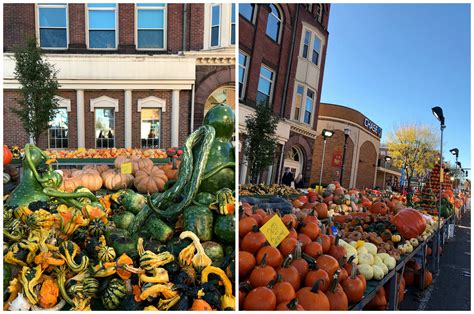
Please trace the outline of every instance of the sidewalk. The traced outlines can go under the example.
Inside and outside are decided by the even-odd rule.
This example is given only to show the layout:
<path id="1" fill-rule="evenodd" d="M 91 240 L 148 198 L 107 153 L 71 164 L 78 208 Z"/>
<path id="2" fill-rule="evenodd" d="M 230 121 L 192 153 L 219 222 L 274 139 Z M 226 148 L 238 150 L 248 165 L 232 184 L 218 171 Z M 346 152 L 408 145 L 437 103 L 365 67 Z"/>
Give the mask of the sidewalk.
<path id="1" fill-rule="evenodd" d="M 455 237 L 447 243 L 443 248 L 443 254 L 440 260 L 440 272 L 433 276 L 433 283 L 429 288 L 422 292 L 415 289 L 406 295 L 404 300 L 400 306 L 400 310 L 471 310 L 470 299 L 471 290 L 470 281 L 471 272 L 470 265 L 470 249 L 471 241 L 470 237 L 471 233 L 470 212 L 466 212 L 460 223 L 455 227 Z"/>

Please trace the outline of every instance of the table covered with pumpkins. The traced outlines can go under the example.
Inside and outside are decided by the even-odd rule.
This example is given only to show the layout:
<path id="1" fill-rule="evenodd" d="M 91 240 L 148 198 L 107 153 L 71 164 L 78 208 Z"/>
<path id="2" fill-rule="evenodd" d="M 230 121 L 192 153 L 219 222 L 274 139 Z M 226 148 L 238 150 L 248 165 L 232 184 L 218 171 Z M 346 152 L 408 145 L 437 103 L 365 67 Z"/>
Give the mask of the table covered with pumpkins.
<path id="1" fill-rule="evenodd" d="M 234 288 L 235 276 L 235 218 L 234 214 L 235 192 L 235 155 L 232 139 L 234 128 L 234 112 L 226 104 L 217 104 L 206 114 L 203 125 L 188 136 L 182 148 L 169 150 L 137 150 L 113 149 L 105 151 L 92 149 L 69 153 L 44 151 L 32 144 L 27 144 L 21 151 L 21 170 L 12 191 L 4 195 L 3 221 L 4 233 L 4 310 L 223 310 L 236 308 Z"/>
<path id="2" fill-rule="evenodd" d="M 438 228 L 437 215 L 419 208 L 407 206 L 405 198 L 398 194 L 372 190 L 344 189 L 336 182 L 323 189 L 297 191 L 285 186 L 247 185 L 240 192 L 242 205 L 239 212 L 239 251 L 239 307 L 245 310 L 363 310 L 396 310 L 403 300 L 407 285 L 424 289 L 431 284 L 432 277 L 427 260 L 432 254 Z M 277 215 L 288 230 L 287 236 L 276 246 L 269 245 L 266 235 L 261 232 L 266 223 L 273 220 Z M 448 217 L 439 221 L 443 231 Z M 264 298 L 266 302 L 258 302 Z"/>

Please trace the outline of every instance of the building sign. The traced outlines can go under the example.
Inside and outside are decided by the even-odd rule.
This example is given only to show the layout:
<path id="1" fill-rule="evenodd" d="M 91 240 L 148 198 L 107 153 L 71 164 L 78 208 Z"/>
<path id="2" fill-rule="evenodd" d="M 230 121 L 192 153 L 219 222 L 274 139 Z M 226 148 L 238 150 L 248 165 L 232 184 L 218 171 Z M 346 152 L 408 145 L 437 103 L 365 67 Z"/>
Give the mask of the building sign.
<path id="1" fill-rule="evenodd" d="M 365 128 L 366 128 L 371 132 L 379 137 L 383 136 L 382 135 L 382 129 L 376 124 L 367 118 L 364 118 L 364 124 Z"/>
<path id="2" fill-rule="evenodd" d="M 332 160 L 332 167 L 335 167 L 340 168 L 342 164 L 342 153 L 338 152 L 334 152 Z"/>

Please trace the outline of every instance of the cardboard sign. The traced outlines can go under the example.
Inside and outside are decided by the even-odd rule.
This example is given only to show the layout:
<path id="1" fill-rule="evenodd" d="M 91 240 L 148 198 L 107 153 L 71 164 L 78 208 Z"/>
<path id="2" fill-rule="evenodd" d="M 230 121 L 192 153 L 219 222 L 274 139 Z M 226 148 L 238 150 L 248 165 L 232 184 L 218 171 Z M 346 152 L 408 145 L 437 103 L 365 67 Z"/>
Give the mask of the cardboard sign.
<path id="1" fill-rule="evenodd" d="M 130 162 L 126 162 L 128 163 L 122 163 L 121 166 L 121 174 L 131 174 L 132 172 L 132 163 Z"/>
<path id="2" fill-rule="evenodd" d="M 276 247 L 290 234 L 287 228 L 284 224 L 281 219 L 278 215 L 274 215 L 271 219 L 260 228 L 260 230 L 264 235 L 267 240 L 272 247 Z"/>
<path id="3" fill-rule="evenodd" d="M 87 150 L 83 147 L 80 148 L 79 147 L 77 151 L 80 152 L 84 152 Z"/>

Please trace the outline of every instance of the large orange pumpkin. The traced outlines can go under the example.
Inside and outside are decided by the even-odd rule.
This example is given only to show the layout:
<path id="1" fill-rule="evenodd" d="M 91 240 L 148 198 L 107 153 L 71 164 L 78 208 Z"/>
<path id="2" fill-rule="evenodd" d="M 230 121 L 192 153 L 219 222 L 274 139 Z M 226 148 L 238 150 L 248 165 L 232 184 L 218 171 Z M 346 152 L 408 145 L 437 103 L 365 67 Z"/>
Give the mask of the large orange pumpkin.
<path id="1" fill-rule="evenodd" d="M 168 179 L 163 171 L 159 167 L 155 166 L 150 168 L 142 169 L 137 170 L 135 174 L 134 185 L 139 193 L 148 193 L 150 194 L 163 191 L 165 185 Z"/>
<path id="2" fill-rule="evenodd" d="M 177 180 L 178 176 L 180 161 L 175 158 L 173 158 L 172 161 L 161 167 L 161 168 L 165 173 L 169 180 Z"/>
<path id="3" fill-rule="evenodd" d="M 397 230 L 404 238 L 409 239 L 414 238 L 418 236 L 423 233 L 426 228 L 426 222 L 422 215 L 417 210 L 410 208 L 406 208 L 401 210 L 392 218 L 391 222 L 396 226 Z"/>
<path id="4" fill-rule="evenodd" d="M 383 202 L 382 202 L 378 201 L 380 202 L 375 202 L 369 207 L 369 211 L 373 214 L 378 214 L 383 215 L 387 214 L 388 209 L 387 205 Z"/>

